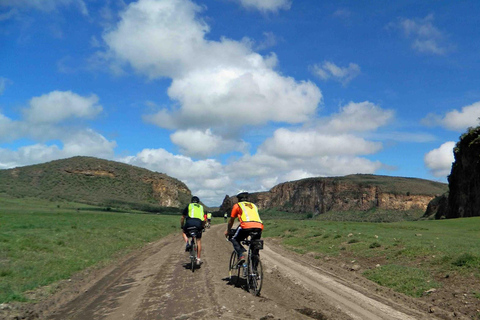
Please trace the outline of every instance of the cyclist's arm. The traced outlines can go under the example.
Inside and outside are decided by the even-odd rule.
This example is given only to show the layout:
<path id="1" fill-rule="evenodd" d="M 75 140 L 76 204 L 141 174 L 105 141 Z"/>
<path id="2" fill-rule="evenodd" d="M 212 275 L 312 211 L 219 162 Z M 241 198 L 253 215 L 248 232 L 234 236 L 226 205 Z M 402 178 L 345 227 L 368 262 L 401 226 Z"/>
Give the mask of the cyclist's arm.
<path id="1" fill-rule="evenodd" d="M 182 215 L 180 223 L 181 225 L 181 229 L 183 229 L 185 220 L 185 216 L 183 215 Z"/>
<path id="2" fill-rule="evenodd" d="M 237 216 L 237 212 L 239 209 L 238 205 L 236 203 L 232 209 L 232 211 L 230 219 L 228 222 L 227 226 L 227 230 L 226 230 L 225 234 L 227 237 L 229 233 L 232 228 L 233 225 Z"/>

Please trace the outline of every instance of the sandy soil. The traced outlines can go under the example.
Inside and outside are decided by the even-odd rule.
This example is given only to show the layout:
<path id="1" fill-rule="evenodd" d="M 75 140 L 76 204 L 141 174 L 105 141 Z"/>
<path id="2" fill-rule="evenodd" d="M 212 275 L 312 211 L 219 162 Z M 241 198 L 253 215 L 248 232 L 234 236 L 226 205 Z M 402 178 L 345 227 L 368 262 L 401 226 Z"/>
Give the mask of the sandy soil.
<path id="1" fill-rule="evenodd" d="M 0 318 L 7 319 L 54 319 L 58 320 L 73 319 L 91 320 L 100 319 L 112 320 L 195 319 L 318 319 L 322 320 L 331 319 L 339 320 L 356 319 L 380 320 L 435 319 L 468 319 L 449 310 L 444 310 L 425 301 L 410 298 L 378 286 L 363 278 L 354 271 L 320 260 L 286 251 L 273 240 L 267 239 L 261 254 L 264 270 L 264 284 L 260 296 L 253 296 L 241 286 L 230 285 L 227 279 L 229 258 L 233 247 L 222 235 L 226 227 L 222 224 L 213 226 L 203 234 L 203 265 L 193 273 L 187 266 L 189 261 L 188 254 L 184 252 L 184 244 L 180 234 L 172 235 L 149 245 L 121 259 L 109 267 L 80 274 L 61 284 L 61 289 L 55 294 L 34 305 L 24 305 L 19 309 L 7 307 L 0 311 Z"/>

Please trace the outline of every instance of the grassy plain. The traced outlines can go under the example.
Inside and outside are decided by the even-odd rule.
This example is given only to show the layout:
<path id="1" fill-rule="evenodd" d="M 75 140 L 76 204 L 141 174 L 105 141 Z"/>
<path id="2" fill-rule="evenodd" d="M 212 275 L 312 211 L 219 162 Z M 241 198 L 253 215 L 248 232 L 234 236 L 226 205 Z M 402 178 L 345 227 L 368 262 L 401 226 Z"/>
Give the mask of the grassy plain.
<path id="1" fill-rule="evenodd" d="M 433 220 L 386 223 L 346 222 L 309 220 L 265 220 L 264 236 L 281 238 L 284 245 L 300 254 L 308 253 L 316 258 L 334 257 L 351 264 L 352 261 L 361 265 L 373 266 L 363 271 L 364 276 L 382 285 L 411 296 L 419 297 L 427 290 L 443 286 L 441 281 L 451 276 L 473 278 L 477 283 L 480 279 L 480 217 L 450 220 Z"/>
<path id="2" fill-rule="evenodd" d="M 480 283 L 480 218 L 445 220 L 408 221 L 388 223 L 333 221 L 322 221 L 323 217 L 308 219 L 307 215 L 290 219 L 289 213 L 262 212 L 265 227 L 264 236 L 280 238 L 285 246 L 299 253 L 312 255 L 318 259 L 331 258 L 348 263 L 358 263 L 363 266 L 362 271 L 364 276 L 382 285 L 414 297 L 419 297 L 428 289 L 442 287 L 442 279 L 463 277 Z M 12 301 L 28 301 L 28 291 L 52 284 L 61 279 L 67 279 L 76 272 L 92 266 L 106 264 L 115 257 L 178 230 L 178 215 L 143 214 L 139 212 L 116 211 L 111 208 L 100 208 L 76 203 L 41 200 L 33 198 L 13 198 L 0 194 L 0 303 Z M 351 213 L 349 219 L 366 219 L 363 214 Z M 471 293 L 480 301 L 480 286 L 477 291 Z M 382 221 L 393 213 L 381 213 Z M 214 224 L 224 222 L 222 218 L 213 220 Z"/>
<path id="3" fill-rule="evenodd" d="M 21 199 L 0 195 L 0 303 L 12 301 L 27 301 L 26 292 L 62 279 L 67 279 L 76 272 L 92 266 L 109 262 L 115 256 L 141 246 L 147 242 L 154 240 L 178 230 L 179 222 L 178 216 L 168 215 L 160 215 L 115 211 L 110 208 L 101 208 L 74 203 L 49 201 L 30 198 Z"/>

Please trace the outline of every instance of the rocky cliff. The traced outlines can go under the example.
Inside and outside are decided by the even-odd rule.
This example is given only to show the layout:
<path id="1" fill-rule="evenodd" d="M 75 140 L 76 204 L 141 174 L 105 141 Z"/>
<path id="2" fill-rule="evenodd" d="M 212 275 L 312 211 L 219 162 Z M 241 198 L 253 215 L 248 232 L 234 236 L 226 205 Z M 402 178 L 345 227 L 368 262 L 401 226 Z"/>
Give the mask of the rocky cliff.
<path id="1" fill-rule="evenodd" d="M 255 202 L 260 209 L 275 209 L 288 212 L 320 214 L 331 211 L 365 211 L 375 208 L 391 210 L 402 210 L 419 209 L 425 211 L 430 201 L 437 195 L 444 193 L 448 189 L 446 184 L 421 179 L 370 175 L 352 175 L 344 177 L 312 178 L 283 183 L 273 187 L 270 191 L 251 194 L 251 201 Z M 235 198 L 226 197 L 220 210 L 227 210 L 235 202 Z"/>
<path id="2" fill-rule="evenodd" d="M 461 136 L 454 149 L 454 154 L 455 160 L 452 166 L 451 174 L 448 178 L 449 186 L 447 209 L 445 213 L 445 218 L 452 218 L 480 216 L 480 126 L 475 128 L 469 128 L 467 132 Z"/>
<path id="3" fill-rule="evenodd" d="M 74 157 L 68 159 L 58 160 L 41 164 L 5 170 L 0 170 L 0 191 L 19 197 L 31 196 L 57 200 L 61 199 L 97 205 L 128 207 L 143 210 L 147 209 L 155 211 L 160 207 L 168 207 L 181 208 L 189 202 L 192 193 L 184 183 L 165 174 L 151 171 L 122 163 L 90 157 Z"/>

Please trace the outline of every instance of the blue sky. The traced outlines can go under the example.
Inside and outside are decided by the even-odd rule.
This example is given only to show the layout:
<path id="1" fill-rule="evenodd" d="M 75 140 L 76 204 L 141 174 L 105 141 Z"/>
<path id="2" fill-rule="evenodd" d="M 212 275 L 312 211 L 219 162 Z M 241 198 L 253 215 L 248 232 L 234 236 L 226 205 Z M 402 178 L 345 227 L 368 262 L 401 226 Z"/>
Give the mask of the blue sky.
<path id="1" fill-rule="evenodd" d="M 421 178 L 445 182 L 453 160 L 452 148 L 467 127 L 480 125 L 480 29 L 478 25 L 480 1 L 337 1 L 283 0 L 107 0 L 0 0 L 0 170 L 80 155 L 92 156 L 126 163 L 165 173 L 182 181 L 207 205 L 218 206 L 226 194 L 233 195 L 241 190 L 264 191 L 279 183 L 303 178 L 364 173 Z"/>

